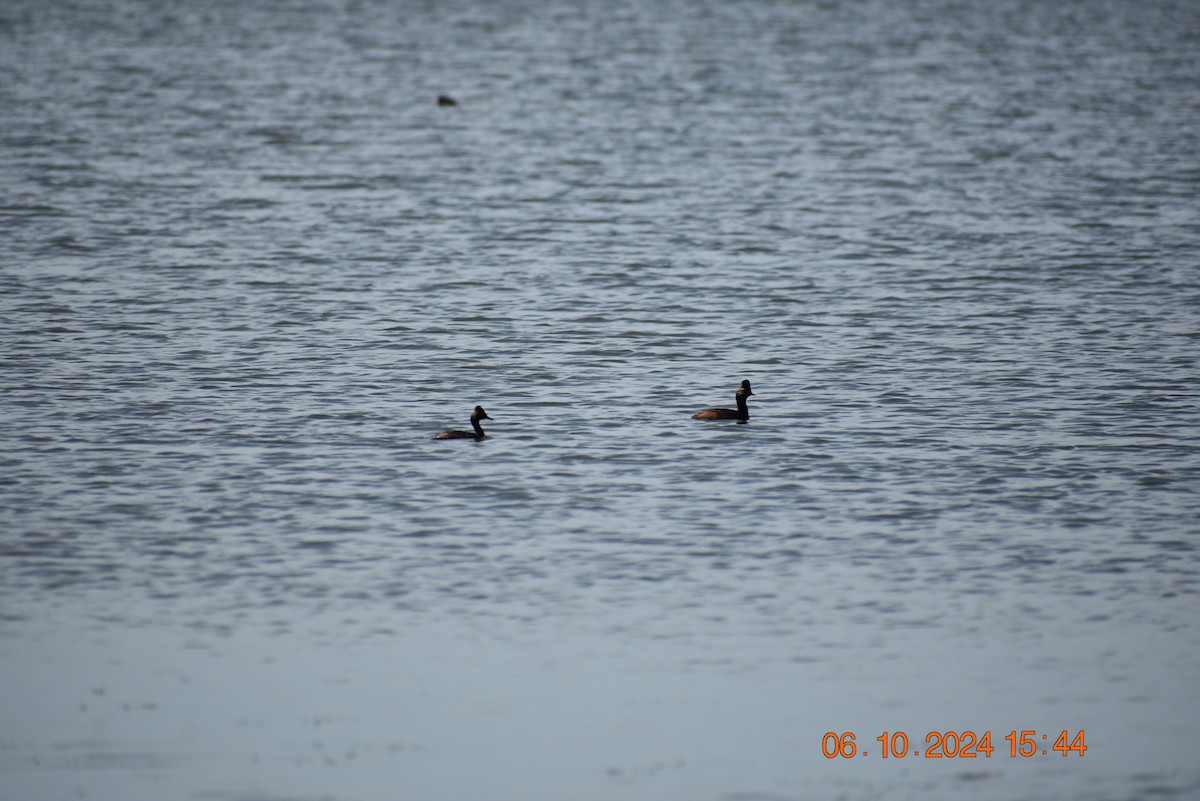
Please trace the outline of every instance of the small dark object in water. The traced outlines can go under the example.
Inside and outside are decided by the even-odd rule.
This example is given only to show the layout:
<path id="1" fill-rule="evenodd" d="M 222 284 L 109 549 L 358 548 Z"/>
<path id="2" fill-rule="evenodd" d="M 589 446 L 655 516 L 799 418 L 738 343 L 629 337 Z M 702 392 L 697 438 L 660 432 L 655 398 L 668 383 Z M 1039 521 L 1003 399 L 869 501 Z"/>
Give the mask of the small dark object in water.
<path id="1" fill-rule="evenodd" d="M 482 440 L 486 435 L 483 430 L 480 423 L 481 419 L 491 419 L 484 409 L 480 406 L 476 406 L 470 417 L 473 431 L 453 430 L 445 430 L 433 436 L 432 439 L 472 439 L 476 441 Z"/>
<path id="2" fill-rule="evenodd" d="M 751 386 L 749 380 L 743 380 L 735 395 L 737 409 L 714 408 L 701 411 L 693 415 L 693 419 L 702 420 L 737 420 L 741 422 L 747 422 L 749 418 L 747 402 L 748 397 L 754 394 L 751 390 Z"/>
<path id="3" fill-rule="evenodd" d="M 437 104 L 440 106 L 455 106 L 459 103 L 453 98 L 444 94 L 440 94 L 437 99 Z"/>

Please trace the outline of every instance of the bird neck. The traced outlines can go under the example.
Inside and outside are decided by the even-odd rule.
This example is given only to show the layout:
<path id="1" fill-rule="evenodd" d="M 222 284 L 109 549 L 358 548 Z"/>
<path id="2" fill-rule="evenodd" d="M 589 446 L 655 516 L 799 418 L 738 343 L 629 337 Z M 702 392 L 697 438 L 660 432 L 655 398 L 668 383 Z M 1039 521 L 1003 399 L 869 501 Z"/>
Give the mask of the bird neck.
<path id="1" fill-rule="evenodd" d="M 738 409 L 739 415 L 743 420 L 747 420 L 749 416 L 748 412 L 747 397 L 745 394 L 738 393 L 735 398 Z"/>

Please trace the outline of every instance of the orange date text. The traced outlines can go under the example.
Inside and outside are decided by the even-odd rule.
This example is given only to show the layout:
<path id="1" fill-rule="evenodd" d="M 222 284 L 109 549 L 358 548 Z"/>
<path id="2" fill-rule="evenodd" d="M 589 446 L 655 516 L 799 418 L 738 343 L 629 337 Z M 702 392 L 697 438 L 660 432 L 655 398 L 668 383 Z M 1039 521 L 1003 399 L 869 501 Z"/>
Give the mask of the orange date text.
<path id="1" fill-rule="evenodd" d="M 1086 752 L 1085 731 L 1081 729 L 1044 733 L 1034 730 L 1011 730 L 1002 737 L 997 738 L 998 742 L 1007 743 L 1007 747 L 993 745 L 992 731 L 930 731 L 925 734 L 923 742 L 911 740 L 905 731 L 884 732 L 873 740 L 860 745 L 854 732 L 826 732 L 822 739 L 822 754 L 829 759 L 878 756 L 884 759 L 914 757 L 929 759 L 954 758 L 960 759 L 991 758 L 994 754 L 1016 758 L 1026 758 L 1056 754 L 1064 757 L 1075 755 L 1082 757 Z"/>

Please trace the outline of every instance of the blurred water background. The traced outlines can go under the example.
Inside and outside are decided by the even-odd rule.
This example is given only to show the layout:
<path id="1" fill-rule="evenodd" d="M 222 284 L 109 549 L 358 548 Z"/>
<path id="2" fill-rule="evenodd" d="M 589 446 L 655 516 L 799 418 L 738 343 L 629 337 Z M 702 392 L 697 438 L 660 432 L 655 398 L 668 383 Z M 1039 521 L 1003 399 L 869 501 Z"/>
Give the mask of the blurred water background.
<path id="1" fill-rule="evenodd" d="M 1180 0 L 610 0 L 207 0 L 2 0 L 0 21 L 0 798 L 252 801 L 484 800 L 1199 799 L 1200 391 L 1200 4 Z M 922 751 L 928 731 L 992 731 L 993 757 L 881 759 L 875 737 L 900 730 Z M 1087 753 L 1010 758 L 1005 734 L 1086 730 Z M 694 410 L 729 405 L 742 378 L 755 384 L 749 425 L 694 422 Z M 486 441 L 432 442 L 439 428 L 464 428 L 476 403 L 491 414 Z M 852 731 L 867 757 L 825 759 L 822 735 Z"/>

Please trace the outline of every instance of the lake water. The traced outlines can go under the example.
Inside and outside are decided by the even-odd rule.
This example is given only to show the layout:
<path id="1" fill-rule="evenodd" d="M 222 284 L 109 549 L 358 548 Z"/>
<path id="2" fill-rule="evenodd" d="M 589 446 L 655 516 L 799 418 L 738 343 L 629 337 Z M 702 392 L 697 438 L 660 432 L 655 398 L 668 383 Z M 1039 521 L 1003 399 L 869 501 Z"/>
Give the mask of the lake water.
<path id="1" fill-rule="evenodd" d="M 712 801 L 1200 798 L 1200 384 L 1200 5 L 1192 2 L 899 0 L 393 1 L 3 0 L 0 24 L 0 798 L 243 801 Z M 930 731 L 991 734 L 992 755 L 928 758 Z M 695 410 L 730 405 L 740 380 L 753 381 L 749 424 L 692 421 Z M 476 403 L 488 409 L 487 440 L 432 441 L 440 428 L 465 428 Z M 826 758 L 827 732 L 855 734 L 856 756 Z M 905 732 L 909 756 L 881 757 L 882 733 Z M 1028 730 L 1033 756 L 1010 756 Z"/>

